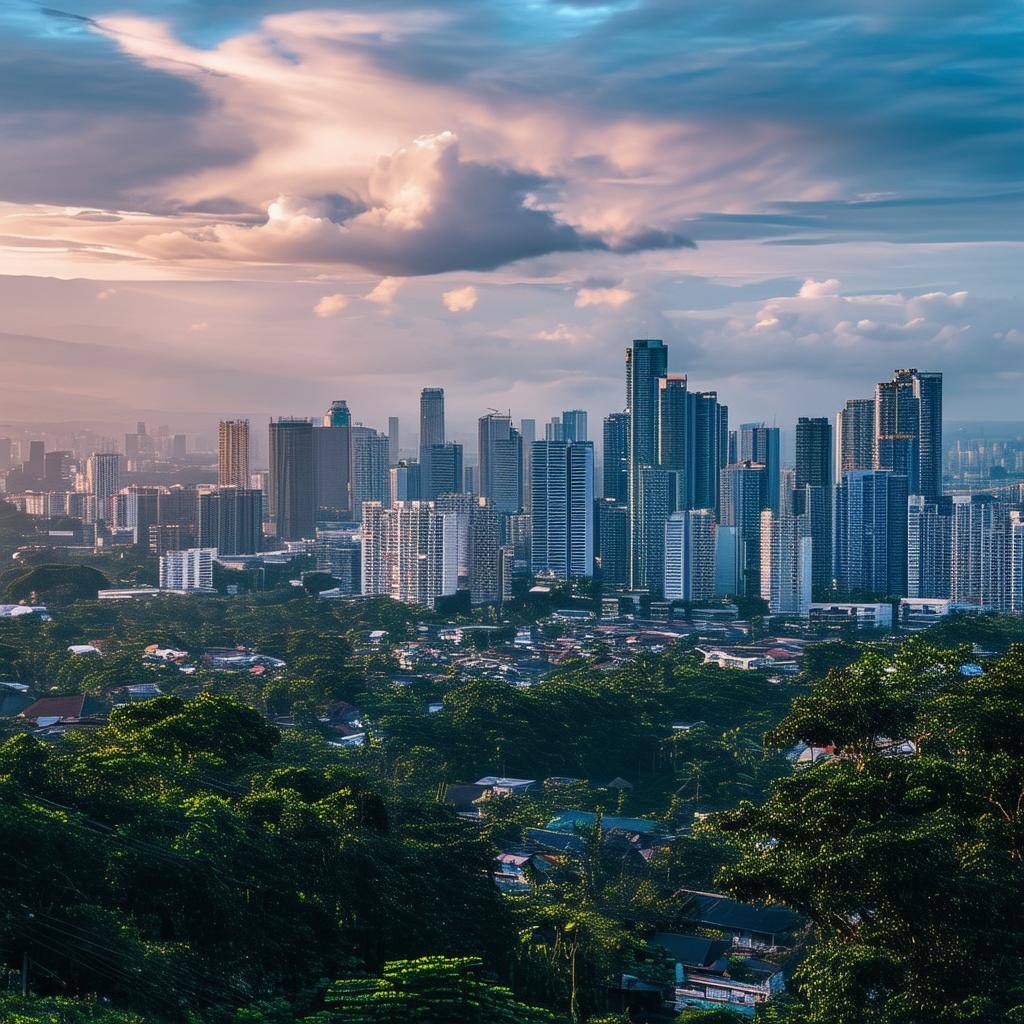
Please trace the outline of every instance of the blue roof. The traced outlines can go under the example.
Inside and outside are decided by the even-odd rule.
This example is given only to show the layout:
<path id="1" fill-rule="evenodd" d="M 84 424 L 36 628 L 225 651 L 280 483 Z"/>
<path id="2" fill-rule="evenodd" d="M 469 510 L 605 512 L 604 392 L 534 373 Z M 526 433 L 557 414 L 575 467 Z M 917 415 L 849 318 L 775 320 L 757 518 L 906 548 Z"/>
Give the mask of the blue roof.
<path id="1" fill-rule="evenodd" d="M 664 829 L 660 822 L 648 819 L 610 816 L 606 815 L 601 818 L 601 831 L 619 830 L 647 835 L 663 833 Z M 597 820 L 597 815 L 591 811 L 567 810 L 559 813 L 547 823 L 546 828 L 553 831 L 574 832 L 591 828 Z"/>

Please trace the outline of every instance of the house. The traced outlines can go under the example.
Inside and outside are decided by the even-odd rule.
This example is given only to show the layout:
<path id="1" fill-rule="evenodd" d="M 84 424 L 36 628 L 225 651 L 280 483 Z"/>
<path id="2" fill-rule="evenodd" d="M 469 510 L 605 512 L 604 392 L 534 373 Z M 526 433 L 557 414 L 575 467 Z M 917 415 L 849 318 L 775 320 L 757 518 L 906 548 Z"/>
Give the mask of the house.
<path id="1" fill-rule="evenodd" d="M 101 651 L 96 646 L 88 644 L 72 644 L 67 649 L 67 653 L 79 656 L 89 656 L 93 655 L 102 656 Z"/>
<path id="2" fill-rule="evenodd" d="M 495 859 L 495 883 L 503 892 L 514 893 L 529 892 L 533 886 L 532 880 L 552 870 L 553 859 L 538 852 L 517 849 L 500 853 Z"/>
<path id="3" fill-rule="evenodd" d="M 675 980 L 673 988 L 673 1008 L 677 1013 L 687 1009 L 713 1009 L 726 1007 L 744 1016 L 754 1017 L 756 1006 L 765 1003 L 785 989 L 784 972 L 775 965 L 759 959 L 732 955 L 732 943 L 728 940 L 711 939 L 694 935 L 660 932 L 652 938 L 651 943 L 662 947 L 675 962 Z"/>
<path id="4" fill-rule="evenodd" d="M 521 795 L 536 791 L 541 788 L 537 780 L 490 776 L 486 776 L 477 780 L 475 785 L 483 787 L 490 791 L 492 795 Z"/>
<path id="5" fill-rule="evenodd" d="M 639 836 L 662 836 L 666 831 L 659 821 L 647 819 L 602 815 L 600 822 L 601 832 L 617 831 Z M 574 810 L 567 810 L 559 813 L 547 823 L 546 829 L 550 831 L 576 833 L 590 829 L 597 822 L 598 816 L 593 812 Z"/>
<path id="6" fill-rule="evenodd" d="M 87 695 L 39 698 L 20 713 L 20 717 L 31 723 L 39 736 L 46 738 L 58 738 L 66 732 L 97 728 L 105 724 L 108 710 L 106 703 Z"/>
<path id="7" fill-rule="evenodd" d="M 45 606 L 24 605 L 20 604 L 0 604 L 0 618 L 17 618 L 26 615 L 37 614 L 43 619 L 48 621 L 50 617 Z"/>
<path id="8" fill-rule="evenodd" d="M 794 933 L 801 927 L 801 918 L 795 913 L 782 905 L 749 904 L 736 901 L 723 895 L 681 888 L 675 895 L 687 898 L 686 918 L 699 928 L 719 931 L 729 938 L 734 949 L 750 952 L 763 952 L 792 946 Z"/>
<path id="9" fill-rule="evenodd" d="M 33 703 L 33 699 L 27 695 L 28 685 L 14 682 L 0 682 L 0 717 L 13 717 L 18 715 Z"/>
<path id="10" fill-rule="evenodd" d="M 144 653 L 143 661 L 153 663 L 178 663 L 187 660 L 189 655 L 187 651 L 166 647 L 162 647 L 158 644 L 151 644 L 145 648 Z"/>
<path id="11" fill-rule="evenodd" d="M 481 817 L 479 802 L 490 794 L 490 789 L 484 785 L 474 784 L 454 783 L 446 786 L 442 798 L 443 802 L 453 806 L 457 815 L 461 817 L 475 820 Z"/>

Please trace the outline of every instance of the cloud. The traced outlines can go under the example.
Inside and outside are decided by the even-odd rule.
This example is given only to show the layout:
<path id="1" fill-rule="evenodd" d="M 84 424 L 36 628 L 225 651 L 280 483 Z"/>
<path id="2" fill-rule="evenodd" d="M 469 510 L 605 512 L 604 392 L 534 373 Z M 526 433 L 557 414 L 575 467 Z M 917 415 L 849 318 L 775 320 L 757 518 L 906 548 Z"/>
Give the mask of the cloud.
<path id="1" fill-rule="evenodd" d="M 476 306 L 478 299 L 477 290 L 472 286 L 465 287 L 444 292 L 442 296 L 443 303 L 450 312 L 462 312 L 471 310 Z"/>
<path id="2" fill-rule="evenodd" d="M 618 308 L 635 298 L 636 293 L 620 287 L 585 287 L 578 290 L 574 304 L 578 308 L 585 308 L 589 306 L 600 305 L 609 306 L 613 308 Z"/>
<path id="3" fill-rule="evenodd" d="M 190 331 L 199 333 L 207 331 L 209 327 L 209 323 L 206 321 L 198 321 L 190 324 L 189 329 Z"/>
<path id="4" fill-rule="evenodd" d="M 804 298 L 816 298 L 829 295 L 835 295 L 839 293 L 840 283 L 837 279 L 830 278 L 823 281 L 818 281 L 811 279 L 805 280 L 798 293 L 799 297 Z"/>
<path id="5" fill-rule="evenodd" d="M 112 288 L 105 288 L 96 293 L 96 299 L 100 301 L 105 301 L 107 300 L 116 294 L 116 289 Z"/>
<path id="6" fill-rule="evenodd" d="M 386 277 L 381 279 L 375 287 L 364 296 L 365 300 L 383 305 L 390 305 L 394 300 L 403 284 L 403 279 L 394 277 Z"/>
<path id="7" fill-rule="evenodd" d="M 557 327 L 551 330 L 540 330 L 534 336 L 539 340 L 557 342 L 576 342 L 581 336 L 579 332 L 566 324 L 560 322 Z"/>
<path id="8" fill-rule="evenodd" d="M 335 294 L 326 295 L 321 298 L 314 307 L 313 311 L 316 316 L 322 318 L 330 318 L 342 312 L 349 304 L 349 297 L 340 293 Z"/>

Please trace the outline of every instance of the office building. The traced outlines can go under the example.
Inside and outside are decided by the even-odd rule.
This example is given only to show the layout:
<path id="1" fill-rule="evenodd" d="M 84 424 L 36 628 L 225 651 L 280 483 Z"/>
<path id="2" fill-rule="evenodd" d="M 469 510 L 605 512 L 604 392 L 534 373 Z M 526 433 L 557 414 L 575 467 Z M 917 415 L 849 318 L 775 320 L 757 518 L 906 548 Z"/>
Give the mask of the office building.
<path id="1" fill-rule="evenodd" d="M 394 505 L 397 501 L 421 500 L 424 496 L 422 492 L 422 476 L 420 463 L 414 462 L 399 461 L 397 465 L 390 467 L 389 472 L 389 490 L 390 504 Z"/>
<path id="2" fill-rule="evenodd" d="M 323 422 L 323 426 L 351 426 L 352 424 L 350 411 L 346 400 L 334 400 L 325 415 Z"/>
<path id="3" fill-rule="evenodd" d="M 463 463 L 463 445 L 452 442 L 430 445 L 421 451 L 421 486 L 424 499 L 435 500 L 441 494 L 461 491 L 463 487 L 464 470 Z"/>
<path id="4" fill-rule="evenodd" d="M 721 472 L 728 463 L 728 408 L 718 402 L 717 391 L 693 392 L 693 460 L 692 481 L 689 489 L 688 500 L 692 508 L 714 508 L 720 515 Z"/>
<path id="5" fill-rule="evenodd" d="M 761 511 L 760 568 L 760 595 L 767 603 L 770 614 L 807 616 L 812 602 L 813 544 L 806 515 L 794 515 L 787 511 L 777 513 L 768 507 Z"/>
<path id="6" fill-rule="evenodd" d="M 550 442 L 553 441 L 564 441 L 564 436 L 563 427 L 560 417 L 554 415 L 545 426 L 545 440 Z"/>
<path id="7" fill-rule="evenodd" d="M 907 518 L 908 502 L 906 476 L 882 471 L 851 471 L 844 475 L 841 487 L 837 491 L 836 530 L 836 575 L 839 588 L 847 592 L 863 591 L 886 596 L 906 596 L 907 576 Z"/>
<path id="8" fill-rule="evenodd" d="M 365 502 L 378 502 L 386 506 L 390 498 L 390 489 L 388 457 L 388 438 L 374 429 L 361 425 L 351 426 L 352 476 L 352 517 L 355 522 L 360 522 L 362 508 Z"/>
<path id="9" fill-rule="evenodd" d="M 761 464 L 748 461 L 725 467 L 721 474 L 721 496 L 719 521 L 724 526 L 736 528 L 739 547 L 738 579 L 741 593 L 748 595 L 760 595 L 760 581 L 761 562 L 760 549 L 761 527 L 761 512 L 766 506 L 766 468 Z"/>
<path id="10" fill-rule="evenodd" d="M 628 414 L 624 412 L 616 412 L 606 416 L 603 423 L 603 497 L 611 500 L 617 505 L 627 507 L 629 499 L 629 449 Z"/>
<path id="11" fill-rule="evenodd" d="M 595 526 L 595 557 L 602 584 L 606 589 L 627 587 L 629 582 L 629 514 L 626 506 L 606 497 L 596 501 Z"/>
<path id="12" fill-rule="evenodd" d="M 911 495 L 908 499 L 908 550 L 907 593 L 910 598 L 927 599 L 946 599 L 950 598 L 953 507 L 952 499 L 946 496 L 933 501 L 919 495 Z"/>
<path id="13" fill-rule="evenodd" d="M 659 380 L 659 465 L 672 475 L 672 491 L 671 506 L 673 510 L 689 510 L 695 468 L 694 429 L 695 401 L 687 391 L 687 379 L 685 375 L 669 375 Z"/>
<path id="14" fill-rule="evenodd" d="M 262 548 L 263 495 L 262 491 L 246 488 L 221 488 L 198 494 L 198 518 L 196 532 L 200 548 L 215 548 L 220 556 L 258 553 Z"/>
<path id="15" fill-rule="evenodd" d="M 351 517 L 352 501 L 351 493 L 352 479 L 352 429 L 347 404 L 341 399 L 332 404 L 323 417 L 321 424 L 315 425 L 313 431 L 316 494 L 315 501 L 317 519 L 324 521 L 334 521 L 345 520 Z"/>
<path id="16" fill-rule="evenodd" d="M 832 426 L 827 418 L 800 417 L 797 422 L 795 436 L 796 460 L 792 494 L 785 496 L 794 515 L 807 515 L 814 556 L 813 561 L 813 587 L 828 589 L 833 581 L 833 535 L 834 449 L 832 439 Z"/>
<path id="17" fill-rule="evenodd" d="M 244 419 L 220 421 L 219 425 L 218 438 L 218 485 L 222 487 L 249 488 L 250 461 L 249 454 L 249 421 Z"/>
<path id="18" fill-rule="evenodd" d="M 531 570 L 538 574 L 551 574 L 561 579 L 593 576 L 594 559 L 593 536 L 594 526 L 593 447 L 590 442 L 539 441 L 534 443 L 532 453 L 532 496 L 531 517 L 532 525 Z"/>
<path id="19" fill-rule="evenodd" d="M 843 409 L 836 414 L 834 444 L 835 448 L 834 479 L 838 483 L 846 472 L 872 469 L 874 465 L 874 431 L 875 399 L 848 399 Z"/>
<path id="20" fill-rule="evenodd" d="M 433 445 L 444 444 L 446 440 L 445 425 L 445 409 L 444 388 L 428 387 L 421 390 L 420 403 L 420 432 L 419 445 L 421 453 L 421 463 L 423 459 L 422 452 Z"/>
<path id="21" fill-rule="evenodd" d="M 479 479 L 478 488 L 480 496 L 488 499 L 500 514 L 507 515 L 518 513 L 522 507 L 522 445 L 520 433 L 512 426 L 510 415 L 491 412 L 480 418 L 478 424 Z"/>
<path id="22" fill-rule="evenodd" d="M 875 388 L 873 468 L 907 476 L 910 492 L 934 499 L 942 493 L 942 373 L 920 372 L 915 369 L 903 369 L 895 371 L 891 381 L 881 382 Z"/>
<path id="23" fill-rule="evenodd" d="M 636 505 L 631 518 L 633 537 L 631 588 L 658 591 L 662 588 L 664 576 L 664 549 L 665 525 L 671 512 L 672 486 L 672 476 L 658 466 L 641 466 L 639 473 L 638 485 L 635 491 Z"/>
<path id="24" fill-rule="evenodd" d="M 636 339 L 626 351 L 626 409 L 629 419 L 628 446 L 629 470 L 629 502 L 631 526 L 630 585 L 634 587 L 653 585 L 660 587 L 662 582 L 661 559 L 657 558 L 657 574 L 651 575 L 652 564 L 643 565 L 645 556 L 641 546 L 641 532 L 652 551 L 664 549 L 663 520 L 657 531 L 661 539 L 657 540 L 650 536 L 651 523 L 643 524 L 640 519 L 640 496 L 641 470 L 658 466 L 659 381 L 667 375 L 668 351 L 663 341 L 655 339 Z M 658 490 L 652 479 L 650 486 Z M 666 507 L 668 502 L 666 482 Z"/>
<path id="25" fill-rule="evenodd" d="M 507 517 L 506 531 L 507 545 L 511 547 L 514 561 L 529 566 L 531 560 L 532 534 L 532 517 L 528 512 Z"/>
<path id="26" fill-rule="evenodd" d="M 214 593 L 213 580 L 213 560 L 217 554 L 216 549 L 204 548 L 192 548 L 183 550 L 168 551 L 159 558 L 159 586 L 161 590 L 184 592 Z"/>
<path id="27" fill-rule="evenodd" d="M 585 410 L 576 409 L 563 411 L 561 419 L 562 431 L 561 439 L 568 443 L 579 443 L 588 441 L 587 428 L 587 414 Z"/>
<path id="28" fill-rule="evenodd" d="M 732 526 L 719 525 L 716 532 L 715 557 L 715 595 L 718 597 L 742 595 L 743 582 L 741 574 L 740 530 Z"/>
<path id="29" fill-rule="evenodd" d="M 277 537 L 280 541 L 312 538 L 315 534 L 316 510 L 316 496 L 314 452 L 314 427 L 311 420 L 302 418 L 283 418 L 271 421 L 269 428 L 270 486 L 269 503 Z"/>
<path id="30" fill-rule="evenodd" d="M 73 480 L 75 462 L 73 452 L 58 450 L 44 453 L 44 482 L 47 489 L 54 491 L 65 491 L 71 488 Z"/>
<path id="31" fill-rule="evenodd" d="M 764 499 L 764 506 L 778 512 L 781 508 L 781 495 L 780 491 L 781 475 L 780 430 L 776 427 L 769 427 L 762 423 L 748 423 L 740 425 L 737 436 L 738 452 L 738 463 L 749 462 L 764 466 L 763 484 L 765 488 Z"/>
<path id="32" fill-rule="evenodd" d="M 389 460 L 389 465 L 393 466 L 398 463 L 400 455 L 400 425 L 398 416 L 389 416 L 388 422 Z"/>
<path id="33" fill-rule="evenodd" d="M 664 599 L 672 601 L 697 602 L 711 600 L 715 595 L 716 526 L 714 510 L 709 509 L 676 511 L 669 516 L 665 529 L 664 558 Z"/>
<path id="34" fill-rule="evenodd" d="M 529 509 L 531 505 L 531 472 L 532 444 L 536 439 L 536 421 L 530 417 L 520 420 L 520 430 L 522 450 L 522 501 L 524 509 Z"/>

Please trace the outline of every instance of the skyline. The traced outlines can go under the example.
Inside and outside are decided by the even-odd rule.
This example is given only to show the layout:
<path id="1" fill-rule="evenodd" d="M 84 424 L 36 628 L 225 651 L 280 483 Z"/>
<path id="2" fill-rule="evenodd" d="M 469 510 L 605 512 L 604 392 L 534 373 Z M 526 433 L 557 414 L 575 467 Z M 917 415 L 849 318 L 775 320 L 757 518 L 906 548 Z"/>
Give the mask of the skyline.
<path id="1" fill-rule="evenodd" d="M 722 393 L 747 418 L 770 422 L 832 414 L 849 395 L 848 379 L 879 380 L 895 366 L 933 366 L 962 383 L 949 394 L 948 420 L 1016 418 L 1024 349 L 1024 302 L 1017 292 L 1024 220 L 1019 52 L 1024 13 L 1009 3 L 880 6 L 831 2 L 799 16 L 748 1 L 712 11 L 658 1 L 476 5 L 396 3 L 338 11 L 322 3 L 134 3 L 129 14 L 93 0 L 54 10 L 17 2 L 0 10 L 0 27 L 15 45 L 0 71 L 9 101 L 1 128 L 8 156 L 0 170 L 0 358 L 6 370 L 0 419 L 9 422 L 58 404 L 67 420 L 211 423 L 224 414 L 258 417 L 324 407 L 337 396 L 358 397 L 363 422 L 413 417 L 392 398 L 431 383 L 447 388 L 451 421 L 468 425 L 488 406 L 538 420 L 576 405 L 601 413 L 622 409 L 621 349 L 629 337 L 662 337 L 675 353 L 669 370 Z"/>

